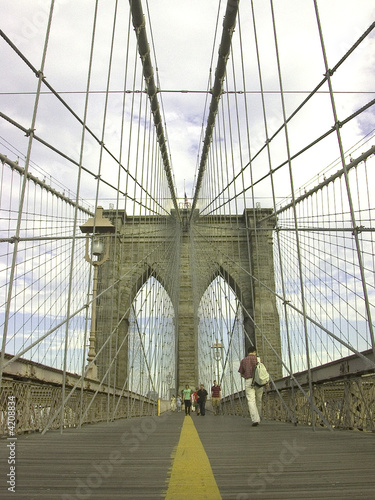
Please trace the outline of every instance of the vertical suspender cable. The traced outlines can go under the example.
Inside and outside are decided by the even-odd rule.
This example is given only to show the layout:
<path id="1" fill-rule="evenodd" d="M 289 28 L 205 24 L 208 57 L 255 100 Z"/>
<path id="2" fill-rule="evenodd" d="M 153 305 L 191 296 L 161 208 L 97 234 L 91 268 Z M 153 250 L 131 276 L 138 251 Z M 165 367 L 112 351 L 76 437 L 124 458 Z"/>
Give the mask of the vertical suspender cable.
<path id="1" fill-rule="evenodd" d="M 140 0 L 129 0 L 132 14 L 133 24 L 135 29 L 138 42 L 138 50 L 142 61 L 143 69 L 143 74 L 146 84 L 146 91 L 149 97 L 155 126 L 157 133 L 160 150 L 163 160 L 164 168 L 167 178 L 170 192 L 174 207 L 179 217 L 179 210 L 175 194 L 175 190 L 173 182 L 172 171 L 169 161 L 168 153 L 157 95 L 157 87 L 155 82 L 153 69 L 150 56 L 150 51 L 145 28 L 145 21 Z"/>
<path id="2" fill-rule="evenodd" d="M 82 126 L 81 144 L 78 173 L 77 178 L 76 201 L 76 206 L 74 214 L 73 239 L 72 244 L 70 268 L 69 287 L 69 298 L 71 293 L 71 286 L 73 278 L 73 271 L 75 254 L 75 238 L 78 215 L 78 204 L 80 193 L 81 178 L 83 161 L 84 149 L 86 133 L 86 125 L 88 109 L 89 90 L 90 90 L 92 66 L 94 47 L 96 28 L 98 5 L 98 0 L 96 0 L 94 14 L 93 22 L 91 43 L 89 63 L 87 77 L 85 101 L 84 116 Z M 66 373 L 64 369 L 62 392 L 62 399 L 60 425 L 60 432 L 62 432 L 63 426 L 65 395 L 65 381 Z M 82 362 L 81 397 L 81 408 L 83 407 L 82 403 L 84 394 L 83 391 L 85 364 L 85 360 L 86 348 L 83 349 Z M 89 293 L 91 280 L 91 265 L 88 283 L 88 290 L 87 295 L 89 298 Z M 86 346 L 87 336 L 87 326 L 85 329 L 84 346 Z M 70 299 L 68 305 L 68 311 L 67 316 L 70 317 Z M 88 317 L 88 310 L 86 310 L 86 321 Z M 68 331 L 69 322 L 68 321 L 66 331 Z"/>
<path id="3" fill-rule="evenodd" d="M 217 65 L 215 73 L 215 77 L 214 84 L 211 90 L 212 97 L 211 100 L 205 135 L 196 185 L 192 204 L 191 217 L 197 204 L 199 193 L 205 171 L 214 128 L 220 99 L 223 92 L 223 84 L 225 77 L 227 62 L 231 47 L 231 41 L 235 26 L 239 3 L 239 0 L 228 0 L 226 11 L 223 23 L 223 28 Z"/>
<path id="4" fill-rule="evenodd" d="M 284 269 L 280 237 L 280 232 L 276 230 L 276 235 L 278 247 L 278 255 L 279 259 L 280 273 L 283 300 L 283 306 L 285 321 L 289 366 L 290 373 L 293 373 L 293 367 L 291 351 L 290 329 L 288 312 L 286 296 L 284 274 Z M 282 80 L 281 75 L 281 70 L 278 49 L 276 28 L 274 14 L 273 3 L 272 0 L 270 1 L 275 44 L 279 79 L 281 94 L 284 124 L 286 133 L 287 135 L 287 124 L 284 101 Z M 274 214 L 277 211 L 276 206 L 275 192 L 272 171 L 271 176 L 272 195 Z M 289 167 L 291 164 L 289 146 L 288 137 L 286 137 L 287 148 Z M 291 381 L 292 400 L 294 403 L 294 382 L 292 378 Z M 294 418 L 296 419 L 294 404 L 293 403 L 294 413 Z M 291 174 L 291 166 L 290 168 L 290 176 Z M 309 358 L 307 358 L 309 364 Z M 295 211 L 295 204 L 294 209 Z"/>

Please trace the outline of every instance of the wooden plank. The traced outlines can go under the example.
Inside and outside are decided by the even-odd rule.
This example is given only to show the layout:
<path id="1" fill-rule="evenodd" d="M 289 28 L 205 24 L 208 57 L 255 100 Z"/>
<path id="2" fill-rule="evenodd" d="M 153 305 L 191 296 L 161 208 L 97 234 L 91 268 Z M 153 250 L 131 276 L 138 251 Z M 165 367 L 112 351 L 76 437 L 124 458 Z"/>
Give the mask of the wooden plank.
<path id="1" fill-rule="evenodd" d="M 50 431 L 43 436 L 39 434 L 24 435 L 17 438 L 16 447 L 16 494 L 11 493 L 7 496 L 6 474 L 10 471 L 7 462 L 7 439 L 0 442 L 0 498 L 65 500 L 98 499 L 115 499 L 160 498 L 166 489 L 167 474 L 170 467 L 172 452 L 178 441 L 182 425 L 182 419 L 175 419 L 171 427 L 170 419 L 163 417 L 145 417 L 115 421 L 109 424 L 103 423 L 95 424 L 76 429 L 66 429 L 62 435 L 57 431 Z"/>
<path id="2" fill-rule="evenodd" d="M 321 428 L 314 430 L 309 427 L 297 426 L 290 424 L 263 421 L 258 427 L 252 427 L 250 418 L 226 417 L 211 417 L 206 420 L 197 418 L 196 427 L 208 457 L 223 499 L 245 500 L 250 499 L 319 499 L 350 498 L 373 499 L 375 490 L 375 476 L 373 472 L 375 464 L 375 434 L 365 434 L 358 431 L 331 431 Z"/>
<path id="3" fill-rule="evenodd" d="M 352 431 L 330 431 L 320 428 L 314 431 L 310 428 L 275 422 L 263 422 L 257 427 L 252 427 L 250 419 L 231 416 L 215 417 L 208 412 L 205 417 L 191 416 L 210 463 L 223 500 L 272 499 L 373 499 L 375 488 L 375 434 Z M 9 471 L 9 439 L 0 440 L 0 498 L 64 500 L 99 499 L 164 499 L 173 453 L 179 441 L 181 430 L 185 417 L 182 412 L 158 417 L 143 417 L 90 425 L 79 429 L 66 429 L 62 435 L 57 431 L 50 431 L 46 435 L 32 434 L 16 437 L 16 494 L 7 492 L 6 475 Z M 194 498 L 194 476 L 191 480 L 191 498 Z"/>

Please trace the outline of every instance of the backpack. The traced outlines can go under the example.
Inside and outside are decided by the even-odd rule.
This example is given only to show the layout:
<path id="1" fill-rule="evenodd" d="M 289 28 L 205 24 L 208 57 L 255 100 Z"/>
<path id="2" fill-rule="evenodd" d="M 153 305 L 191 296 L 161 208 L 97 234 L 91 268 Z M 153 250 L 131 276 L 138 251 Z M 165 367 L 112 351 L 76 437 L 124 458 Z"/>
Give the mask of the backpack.
<path id="1" fill-rule="evenodd" d="M 253 383 L 261 387 L 265 385 L 269 382 L 270 377 L 268 372 L 266 368 L 259 358 L 257 358 L 257 363 L 254 374 L 253 379 Z"/>

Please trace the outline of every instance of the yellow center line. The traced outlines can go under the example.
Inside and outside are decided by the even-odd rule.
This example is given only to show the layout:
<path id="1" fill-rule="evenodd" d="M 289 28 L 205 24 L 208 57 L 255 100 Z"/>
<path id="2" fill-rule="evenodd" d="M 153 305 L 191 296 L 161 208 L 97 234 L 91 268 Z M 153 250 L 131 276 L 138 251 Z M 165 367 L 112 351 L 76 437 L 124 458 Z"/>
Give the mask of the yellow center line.
<path id="1" fill-rule="evenodd" d="M 210 500 L 222 500 L 221 496 L 213 474 L 209 460 L 199 437 L 198 433 L 190 416 L 185 416 L 184 423 L 181 432 L 180 439 L 177 448 L 172 456 L 174 455 L 168 488 L 165 498 L 167 500 L 191 500 L 192 496 L 196 498 Z"/>

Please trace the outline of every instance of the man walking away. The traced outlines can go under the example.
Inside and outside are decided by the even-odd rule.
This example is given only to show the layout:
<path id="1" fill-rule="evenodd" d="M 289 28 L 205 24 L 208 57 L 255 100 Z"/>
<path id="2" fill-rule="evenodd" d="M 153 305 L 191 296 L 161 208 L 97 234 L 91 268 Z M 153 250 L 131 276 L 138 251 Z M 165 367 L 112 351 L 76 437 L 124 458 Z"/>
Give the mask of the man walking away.
<path id="1" fill-rule="evenodd" d="M 257 356 L 255 347 L 249 347 L 247 356 L 241 360 L 239 369 L 238 371 L 245 380 L 245 389 L 250 415 L 252 422 L 252 426 L 258 426 L 260 422 L 261 409 L 262 405 L 263 387 L 258 387 L 253 384 L 253 378 L 257 362 Z"/>

